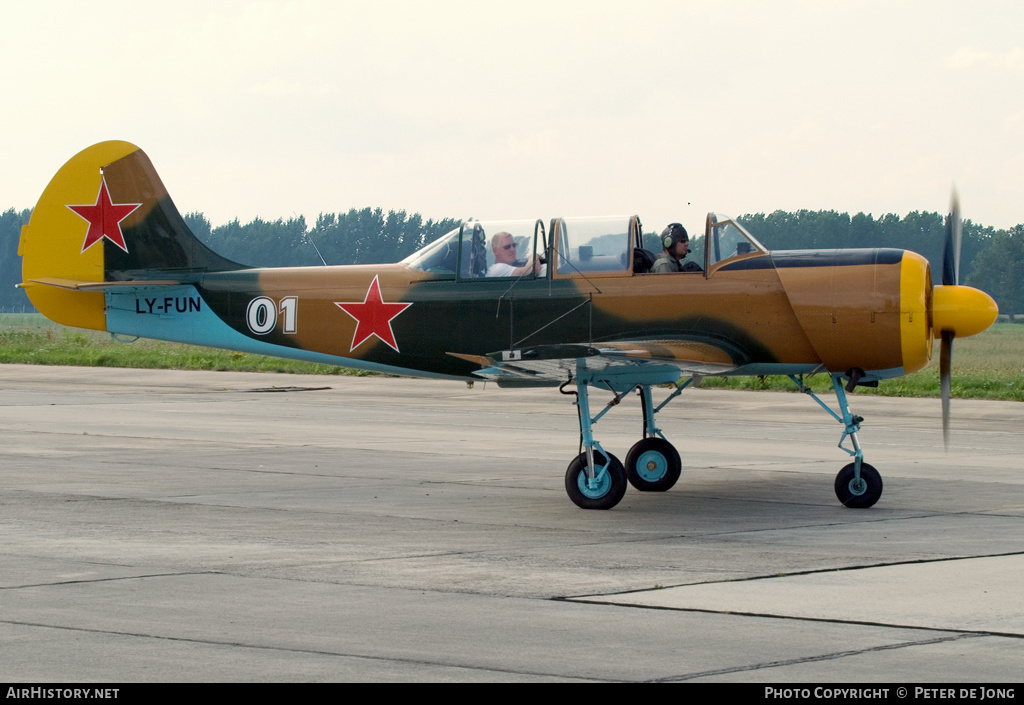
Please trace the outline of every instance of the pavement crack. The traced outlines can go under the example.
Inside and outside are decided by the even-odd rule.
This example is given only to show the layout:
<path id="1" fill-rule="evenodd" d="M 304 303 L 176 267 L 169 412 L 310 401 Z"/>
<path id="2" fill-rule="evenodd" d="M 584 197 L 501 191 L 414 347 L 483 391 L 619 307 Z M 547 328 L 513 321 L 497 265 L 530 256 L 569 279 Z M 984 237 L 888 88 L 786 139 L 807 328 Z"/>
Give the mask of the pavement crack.
<path id="1" fill-rule="evenodd" d="M 287 653 L 342 658 L 360 659 L 370 661 L 448 668 L 491 673 L 532 676 L 542 678 L 556 678 L 592 682 L 630 682 L 626 679 L 599 678 L 584 676 L 567 676 L 561 673 L 526 669 L 513 669 L 477 664 L 458 663 L 436 659 L 427 659 L 380 655 L 335 650 L 255 644 L 234 640 L 202 639 L 192 637 L 164 635 L 150 633 L 60 625 L 16 620 L 0 620 L 0 624 L 68 631 L 73 632 L 158 640 L 174 642 Z"/>
<path id="2" fill-rule="evenodd" d="M 551 600 L 570 602 L 577 604 L 598 605 L 631 609 L 731 616 L 830 624 L 839 625 L 850 625 L 974 636 L 1001 637 L 1022 640 L 1024 634 L 982 629 L 975 630 L 950 627 L 940 627 L 877 621 L 807 616 L 777 613 L 690 607 L 681 607 L 657 605 L 643 605 L 624 603 L 607 600 L 554 598 Z"/>
<path id="3" fill-rule="evenodd" d="M 123 576 L 103 578 L 70 580 L 4 586 L 0 586 L 0 591 L 14 590 L 30 588 L 101 583 L 129 581 L 152 578 L 179 577 L 203 575 L 221 575 L 223 571 L 187 571 Z"/>
<path id="4" fill-rule="evenodd" d="M 673 584 L 661 586 L 658 590 L 665 589 L 715 584 L 736 583 L 823 574 L 848 572 L 853 571 L 909 565 L 920 565 L 990 558 L 998 558 L 1024 555 L 1024 551 L 1011 551 L 1011 552 L 905 560 L 861 565 L 783 572 L 767 575 L 758 575 L 746 577 Z M 616 592 L 561 596 L 552 599 L 571 601 L 592 598 L 650 592 L 652 588 L 639 588 Z"/>
<path id="5" fill-rule="evenodd" d="M 718 669 L 656 679 L 649 682 L 678 682 L 722 675 L 745 672 L 766 670 L 772 668 L 836 660 L 869 653 L 886 651 L 930 645 L 966 639 L 977 638 L 988 635 L 982 634 L 958 634 L 951 636 L 919 641 L 902 642 L 855 650 L 849 650 L 805 657 L 766 662 L 722 669 Z"/>

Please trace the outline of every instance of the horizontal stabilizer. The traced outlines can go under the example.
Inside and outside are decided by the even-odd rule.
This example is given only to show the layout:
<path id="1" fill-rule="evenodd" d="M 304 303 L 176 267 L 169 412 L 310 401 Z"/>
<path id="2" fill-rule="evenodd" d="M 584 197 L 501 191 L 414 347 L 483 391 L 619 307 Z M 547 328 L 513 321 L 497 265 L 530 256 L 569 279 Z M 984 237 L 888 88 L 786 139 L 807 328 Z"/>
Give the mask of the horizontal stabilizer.
<path id="1" fill-rule="evenodd" d="M 28 279 L 28 283 L 34 283 L 74 291 L 97 291 L 122 290 L 126 287 L 178 286 L 181 282 L 169 280 L 139 280 L 117 281 L 84 281 L 52 277 Z M 18 287 L 25 287 L 23 283 Z"/>

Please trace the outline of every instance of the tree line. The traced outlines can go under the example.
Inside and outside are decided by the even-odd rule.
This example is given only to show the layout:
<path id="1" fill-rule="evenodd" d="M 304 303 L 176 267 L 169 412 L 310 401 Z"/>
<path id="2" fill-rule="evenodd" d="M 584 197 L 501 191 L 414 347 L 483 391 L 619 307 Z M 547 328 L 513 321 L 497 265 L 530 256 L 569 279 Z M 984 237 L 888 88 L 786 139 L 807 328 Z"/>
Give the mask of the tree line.
<path id="1" fill-rule="evenodd" d="M 454 219 L 424 220 L 419 213 L 409 214 L 403 210 L 385 212 L 381 209 L 362 208 L 342 213 L 320 214 L 312 227 L 307 226 L 304 216 L 266 221 L 258 217 L 244 225 L 237 219 L 215 228 L 201 212 L 191 212 L 184 216 L 186 223 L 198 238 L 217 253 L 243 264 L 262 267 L 356 264 L 372 264 L 397 262 L 457 227 L 461 221 Z"/>
<path id="2" fill-rule="evenodd" d="M 365 207 L 342 213 L 320 214 L 311 228 L 303 216 L 271 221 L 256 218 L 244 224 L 237 219 L 214 228 L 202 212 L 186 213 L 184 220 L 200 240 L 225 257 L 250 266 L 304 266 L 325 264 L 370 264 L 396 262 L 460 225 L 457 219 L 424 220 L 419 213 Z M 916 251 L 930 260 L 934 282 L 940 282 L 946 217 L 938 213 L 914 211 L 902 217 L 892 214 L 879 216 L 803 210 L 748 214 L 736 218 L 770 250 L 892 247 Z M 963 226 L 961 282 L 986 290 L 996 299 L 1002 313 L 1013 315 L 1024 311 L 1024 223 L 1003 231 L 965 220 Z M 16 255 L 21 226 L 28 222 L 31 211 L 9 209 L 0 215 L 0 311 L 33 311 L 24 292 L 13 285 L 21 281 L 20 258 Z M 655 236 L 647 234 L 644 241 L 658 242 Z M 695 251 L 703 244 L 694 236 Z"/>

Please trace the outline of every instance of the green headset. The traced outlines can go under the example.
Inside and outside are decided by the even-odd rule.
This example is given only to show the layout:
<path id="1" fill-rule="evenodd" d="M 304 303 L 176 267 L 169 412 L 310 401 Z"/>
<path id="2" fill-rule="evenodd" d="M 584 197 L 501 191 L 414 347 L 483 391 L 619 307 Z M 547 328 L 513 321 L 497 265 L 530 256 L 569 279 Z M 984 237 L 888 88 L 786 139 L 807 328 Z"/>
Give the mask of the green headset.
<path id="1" fill-rule="evenodd" d="M 671 250 L 673 245 L 684 240 L 688 240 L 688 234 L 684 227 L 679 223 L 671 223 L 662 231 L 661 238 L 662 244 L 665 250 Z"/>

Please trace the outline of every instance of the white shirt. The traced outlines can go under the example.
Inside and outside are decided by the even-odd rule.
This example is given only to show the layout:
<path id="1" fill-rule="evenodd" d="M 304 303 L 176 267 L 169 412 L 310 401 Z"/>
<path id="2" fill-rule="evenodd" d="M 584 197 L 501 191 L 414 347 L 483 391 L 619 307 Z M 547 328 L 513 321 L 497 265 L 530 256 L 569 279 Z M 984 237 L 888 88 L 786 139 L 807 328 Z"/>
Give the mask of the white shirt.
<path id="1" fill-rule="evenodd" d="M 505 263 L 495 263 L 488 268 L 486 275 L 488 277 L 506 277 L 515 276 L 514 271 L 516 267 L 513 265 Z M 537 277 L 543 277 L 546 275 L 546 263 L 541 265 Z"/>
<path id="2" fill-rule="evenodd" d="M 488 268 L 486 275 L 488 277 L 507 277 L 514 276 L 515 267 L 513 265 L 505 263 L 497 263 L 497 262 Z"/>

